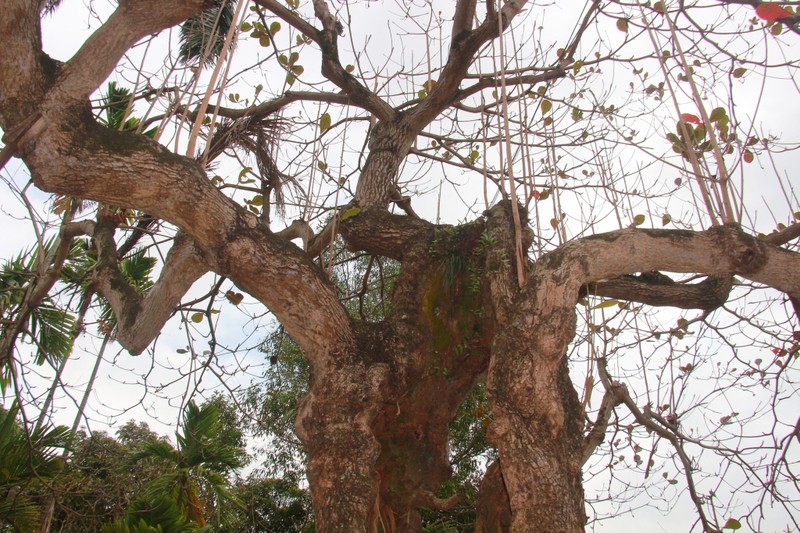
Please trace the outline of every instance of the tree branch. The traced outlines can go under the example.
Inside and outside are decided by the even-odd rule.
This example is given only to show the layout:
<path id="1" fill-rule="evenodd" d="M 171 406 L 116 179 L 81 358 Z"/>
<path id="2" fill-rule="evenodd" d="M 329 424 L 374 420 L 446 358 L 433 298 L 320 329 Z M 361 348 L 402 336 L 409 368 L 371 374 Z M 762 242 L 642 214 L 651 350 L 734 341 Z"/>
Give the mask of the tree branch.
<path id="1" fill-rule="evenodd" d="M 358 105 L 348 95 L 333 93 L 305 91 L 288 91 L 281 96 L 260 104 L 241 109 L 222 107 L 218 108 L 218 114 L 223 117 L 234 119 L 265 116 L 279 111 L 291 103 L 298 101 L 307 101 L 327 103 L 332 103 L 344 105 Z M 188 115 L 194 119 L 197 115 L 193 112 Z"/>
<path id="2" fill-rule="evenodd" d="M 559 291 L 567 290 L 577 295 L 582 285 L 637 272 L 664 271 L 713 275 L 737 275 L 772 287 L 795 297 L 800 297 L 800 254 L 774 246 L 745 233 L 736 226 L 729 225 L 715 227 L 702 232 L 670 230 L 626 229 L 576 240 L 541 258 L 535 268 L 540 272 L 550 271 L 548 288 L 540 287 L 539 291 L 553 289 Z"/>
<path id="3" fill-rule="evenodd" d="M 75 55 L 65 66 L 54 89 L 55 96 L 49 99 L 51 104 L 64 106 L 64 101 L 73 100 L 83 102 L 110 74 L 121 57 L 141 38 L 177 24 L 202 10 L 213 6 L 213 0 L 123 0 L 108 20 L 93 34 L 87 40 Z"/>
<path id="4" fill-rule="evenodd" d="M 505 30 L 527 2 L 526 0 L 511 0 L 505 3 L 499 14 L 491 9 L 483 22 L 477 29 L 466 32 L 460 32 L 461 38 L 452 39 L 450 50 L 450 55 L 437 80 L 436 84 L 425 99 L 408 112 L 408 123 L 410 128 L 418 132 L 422 129 L 451 104 L 458 93 L 460 84 L 473 61 L 475 55 L 482 46 L 500 34 L 501 29 Z M 456 10 L 457 19 L 454 19 L 454 30 L 457 24 L 462 24 L 460 18 L 463 12 L 471 7 L 467 1 L 458 3 Z"/>
<path id="5" fill-rule="evenodd" d="M 630 411 L 636 420 L 650 431 L 654 432 L 671 443 L 677 454 L 683 466 L 689 492 L 703 526 L 703 531 L 710 533 L 721 533 L 719 529 L 712 524 L 706 516 L 701 499 L 696 489 L 692 473 L 693 469 L 691 461 L 683 448 L 682 440 L 677 432 L 676 427 L 661 420 L 655 421 L 648 405 L 641 411 L 631 397 L 625 385 L 619 382 L 612 382 L 607 371 L 607 362 L 605 358 L 599 358 L 597 367 L 602 383 L 608 394 L 614 395 L 618 402 L 624 404 Z"/>
<path id="6" fill-rule="evenodd" d="M 594 425 L 584 440 L 584 451 L 582 461 L 584 465 L 592 455 L 598 446 L 603 442 L 614 408 L 622 403 L 620 391 L 616 390 L 619 387 L 624 387 L 624 385 L 617 383 L 610 383 L 604 394 Z"/>
<path id="7" fill-rule="evenodd" d="M 274 0 L 254 0 L 254 3 L 263 7 L 289 24 L 302 33 L 306 37 L 310 39 L 319 45 L 321 45 L 319 34 L 319 30 L 298 15 L 281 4 Z"/>
<path id="8" fill-rule="evenodd" d="M 586 292 L 593 295 L 638 302 L 653 306 L 664 307 L 674 307 L 684 309 L 699 309 L 708 311 L 718 308 L 727 301 L 732 285 L 732 276 L 711 276 L 700 282 L 695 284 L 676 283 L 668 277 L 655 272 L 649 272 L 638 276 L 626 275 L 618 278 L 592 283 L 585 287 Z"/>
<path id="9" fill-rule="evenodd" d="M 94 242 L 98 252 L 98 264 L 96 273 L 93 281 L 99 293 L 106 299 L 113 310 L 117 321 L 117 341 L 134 355 L 141 353 L 160 332 L 163 326 L 174 312 L 182 298 L 191 287 L 193 283 L 209 270 L 201 254 L 187 235 L 183 233 L 179 233 L 166 259 L 158 280 L 145 296 L 141 296 L 129 283 L 118 267 L 118 256 L 114 236 L 114 226 L 101 220 L 97 225 L 94 232 Z"/>

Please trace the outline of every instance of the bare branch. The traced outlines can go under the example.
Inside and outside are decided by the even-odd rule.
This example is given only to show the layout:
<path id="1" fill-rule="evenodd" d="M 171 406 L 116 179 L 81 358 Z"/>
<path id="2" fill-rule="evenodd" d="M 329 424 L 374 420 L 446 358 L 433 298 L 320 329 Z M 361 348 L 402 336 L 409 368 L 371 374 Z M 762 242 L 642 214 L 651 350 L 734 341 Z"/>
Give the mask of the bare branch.
<path id="1" fill-rule="evenodd" d="M 721 533 L 719 529 L 712 524 L 706 516 L 701 499 L 694 484 L 692 464 L 683 447 L 682 440 L 678 434 L 675 427 L 660 420 L 654 420 L 653 415 L 648 406 L 641 410 L 630 396 L 625 385 L 618 382 L 612 382 L 607 371 L 607 363 L 605 358 L 598 358 L 598 371 L 602 382 L 608 394 L 613 394 L 617 400 L 628 408 L 638 422 L 647 428 L 670 442 L 674 448 L 683 466 L 688 488 L 703 527 L 703 531 L 710 533 Z"/>

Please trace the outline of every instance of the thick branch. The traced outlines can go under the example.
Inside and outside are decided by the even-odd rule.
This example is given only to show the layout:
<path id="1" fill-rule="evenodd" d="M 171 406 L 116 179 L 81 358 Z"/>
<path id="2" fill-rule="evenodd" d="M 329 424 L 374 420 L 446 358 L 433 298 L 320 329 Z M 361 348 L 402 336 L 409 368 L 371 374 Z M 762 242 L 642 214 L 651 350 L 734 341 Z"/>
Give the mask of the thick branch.
<path id="1" fill-rule="evenodd" d="M 52 99 L 53 103 L 62 98 L 80 101 L 85 100 L 110 74 L 120 58 L 141 38 L 177 24 L 201 10 L 213 6 L 213 0 L 123 0 L 111 16 L 84 44 L 71 60 L 65 65 L 57 85 L 58 98 Z"/>
<path id="2" fill-rule="evenodd" d="M 118 260 L 112 225 L 99 222 L 94 233 L 94 241 L 98 251 L 98 266 L 94 281 L 99 293 L 108 301 L 114 312 L 117 322 L 117 340 L 134 355 L 142 352 L 160 332 L 162 327 L 174 312 L 181 299 L 191 287 L 193 283 L 209 270 L 199 251 L 186 234 L 179 234 L 167 257 L 158 280 L 146 295 L 142 296 L 131 286 L 118 267 Z"/>
<path id="3" fill-rule="evenodd" d="M 698 309 L 710 311 L 719 307 L 727 301 L 732 285 L 732 276 L 713 276 L 695 284 L 677 283 L 665 276 L 654 273 L 647 273 L 639 276 L 626 275 L 615 279 L 601 281 L 590 284 L 586 289 L 588 293 L 598 296 L 640 302 L 648 305 L 662 307 L 674 307 L 684 309 Z"/>
<path id="4" fill-rule="evenodd" d="M 800 296 L 800 255 L 766 243 L 743 232 L 737 226 L 720 226 L 701 232 L 665 230 L 626 229 L 576 240 L 545 256 L 536 264 L 538 272 L 549 272 L 547 287 L 540 287 L 539 292 L 558 286 L 556 295 L 568 284 L 571 293 L 577 295 L 581 285 L 637 272 L 665 271 L 714 275 L 738 275 L 769 286 L 795 297 Z"/>
<path id="5" fill-rule="evenodd" d="M 381 208 L 363 208 L 354 216 L 350 217 L 341 223 L 341 231 L 349 247 L 374 254 L 402 260 L 406 251 L 410 250 L 412 244 L 422 241 L 428 242 L 435 228 L 433 224 L 417 218 L 392 214 Z"/>
<path id="6" fill-rule="evenodd" d="M 584 465 L 592 455 L 596 449 L 604 440 L 610 419 L 615 407 L 622 403 L 620 392 L 615 389 L 623 385 L 612 383 L 609 390 L 605 392 L 594 424 L 588 435 L 584 438 L 584 451 L 582 461 Z"/>

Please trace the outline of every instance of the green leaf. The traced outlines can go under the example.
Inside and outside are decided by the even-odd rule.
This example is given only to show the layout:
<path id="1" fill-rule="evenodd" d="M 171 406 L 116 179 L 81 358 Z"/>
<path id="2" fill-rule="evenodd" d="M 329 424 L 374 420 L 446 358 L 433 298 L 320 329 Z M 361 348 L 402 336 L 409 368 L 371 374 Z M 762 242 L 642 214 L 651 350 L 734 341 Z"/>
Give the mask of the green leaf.
<path id="1" fill-rule="evenodd" d="M 204 317 L 204 313 L 200 312 L 194 312 L 190 317 L 191 321 L 195 323 L 201 323 Z"/>
<path id="2" fill-rule="evenodd" d="M 361 209 L 361 208 L 357 207 L 353 207 L 344 211 L 341 216 L 341 221 L 344 221 L 348 219 L 356 216 L 360 213 Z"/>
<path id="3" fill-rule="evenodd" d="M 330 114 L 326 112 L 320 118 L 319 124 L 320 134 L 324 133 L 326 131 L 330 128 L 331 124 L 331 118 Z"/>
<path id="4" fill-rule="evenodd" d="M 729 518 L 723 527 L 723 529 L 728 529 L 737 530 L 741 528 L 742 527 L 741 523 L 737 520 L 733 518 Z"/>
<path id="5" fill-rule="evenodd" d="M 695 129 L 694 134 L 695 138 L 698 142 L 704 138 L 705 138 L 706 134 L 706 130 L 705 126 L 701 125 L 700 125 Z"/>
<path id="6" fill-rule="evenodd" d="M 621 301 L 612 299 L 613 300 L 607 300 L 600 303 L 596 305 L 591 307 L 590 310 L 610 308 L 611 307 L 617 306 L 621 303 L 619 302 Z"/>
<path id="7" fill-rule="evenodd" d="M 552 107 L 552 102 L 548 100 L 543 100 L 540 105 L 541 110 L 543 115 L 546 114 L 551 111 Z"/>
<path id="8" fill-rule="evenodd" d="M 726 109 L 722 107 L 718 107 L 713 109 L 709 117 L 709 122 L 715 122 L 725 117 L 726 115 Z"/>
<path id="9" fill-rule="evenodd" d="M 634 217 L 634 221 L 633 221 L 635 226 L 638 226 L 644 223 L 646 219 L 645 215 L 641 214 L 639 214 Z"/>
<path id="10" fill-rule="evenodd" d="M 269 32 L 271 36 L 273 36 L 279 32 L 281 28 L 281 24 L 277 21 L 270 23 Z"/>

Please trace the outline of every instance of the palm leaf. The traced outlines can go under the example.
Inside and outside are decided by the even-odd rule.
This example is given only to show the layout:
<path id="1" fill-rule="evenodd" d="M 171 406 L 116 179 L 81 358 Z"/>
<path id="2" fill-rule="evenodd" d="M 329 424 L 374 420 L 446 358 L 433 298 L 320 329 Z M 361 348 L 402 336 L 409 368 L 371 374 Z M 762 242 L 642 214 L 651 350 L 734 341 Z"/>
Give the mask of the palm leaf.
<path id="1" fill-rule="evenodd" d="M 186 64 L 199 64 L 202 60 L 202 66 L 207 66 L 213 64 L 222 52 L 226 36 L 233 23 L 234 9 L 233 0 L 215 0 L 215 5 L 197 15 L 186 20 L 181 27 L 180 44 L 178 58 Z M 205 55 L 208 48 L 208 56 Z"/>
<path id="2" fill-rule="evenodd" d="M 207 527 L 201 527 L 185 518 L 175 503 L 166 499 L 152 500 L 145 498 L 141 498 L 133 502 L 123 518 L 112 524 L 103 526 L 102 533 L 204 533 L 212 531 Z"/>
<path id="3" fill-rule="evenodd" d="M 279 144 L 280 138 L 285 131 L 288 123 L 284 119 L 272 117 L 253 117 L 249 116 L 235 120 L 227 119 L 221 121 L 214 130 L 214 134 L 209 141 L 208 160 L 212 161 L 229 148 L 240 149 L 255 158 L 257 168 L 265 187 L 265 205 L 269 195 L 274 193 L 274 202 L 282 214 L 285 208 L 285 194 L 284 185 L 291 185 L 297 193 L 301 190 L 296 181 L 292 177 L 280 172 L 275 161 L 274 153 Z"/>
<path id="4" fill-rule="evenodd" d="M 74 342 L 75 320 L 74 316 L 54 306 L 48 298 L 30 314 L 30 329 L 35 338 L 38 348 L 37 355 L 34 361 L 38 366 L 47 362 L 54 365 L 68 356 L 71 352 Z"/>
<path id="5" fill-rule="evenodd" d="M 0 524 L 9 524 L 18 532 L 36 531 L 38 527 L 39 508 L 32 496 L 29 488 L 39 483 L 43 479 L 51 478 L 64 468 L 60 453 L 68 445 L 70 430 L 64 426 L 40 428 L 29 435 L 17 420 L 18 408 L 15 404 L 7 411 L 0 406 Z"/>

